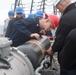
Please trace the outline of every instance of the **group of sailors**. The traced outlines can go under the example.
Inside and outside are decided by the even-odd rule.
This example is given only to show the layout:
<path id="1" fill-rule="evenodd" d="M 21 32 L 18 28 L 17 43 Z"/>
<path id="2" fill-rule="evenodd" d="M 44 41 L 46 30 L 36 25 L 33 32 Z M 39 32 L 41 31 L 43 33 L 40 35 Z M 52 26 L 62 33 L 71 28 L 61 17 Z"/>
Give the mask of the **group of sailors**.
<path id="1" fill-rule="evenodd" d="M 11 15 L 8 11 L 8 16 L 11 18 L 7 21 L 9 22 L 5 29 L 6 33 L 5 31 L 5 37 L 8 37 L 10 41 L 11 39 L 12 41 L 12 45 L 10 45 L 16 47 L 23 44 L 29 40 L 34 38 L 38 40 L 39 39 L 41 34 L 47 36 L 52 36 L 51 31 L 51 29 L 55 29 L 54 30 L 57 28 L 55 37 L 56 35 L 55 42 L 53 44 L 46 52 L 47 53 L 51 55 L 52 55 L 56 52 L 58 52 L 58 59 L 60 66 L 60 75 L 76 75 L 76 1 L 75 3 L 71 3 L 71 0 L 54 0 L 54 6 L 56 6 L 62 14 L 61 18 L 60 19 L 57 15 L 53 14 L 45 14 L 45 18 L 43 15 L 44 15 L 42 11 L 40 10 L 38 11 L 34 14 L 30 13 L 26 19 L 26 17 L 23 13 L 23 9 L 20 7 L 16 8 L 16 17 L 14 17 L 14 12 L 12 11 Z"/>
<path id="2" fill-rule="evenodd" d="M 14 23 L 15 21 L 20 20 L 20 19 L 25 18 L 25 13 L 23 13 L 23 9 L 21 7 L 17 7 L 15 11 L 16 11 L 16 15 L 15 15 L 15 12 L 13 10 L 10 10 L 8 11 L 8 18 L 4 21 L 4 29 L 3 29 L 3 33 L 5 37 L 7 29 L 10 20 L 11 21 L 12 20 L 11 24 L 12 24 L 12 22 Z M 16 16 L 16 17 L 15 16 Z M 12 26 L 12 25 L 11 26 Z M 11 28 L 12 29 L 12 28 Z M 11 33 L 11 32 L 10 33 Z"/>
<path id="3" fill-rule="evenodd" d="M 8 11 L 8 16 L 9 18 L 8 18 L 4 21 L 5 24 L 4 25 L 3 33 L 5 37 L 8 37 L 9 38 L 10 35 L 10 36 L 13 30 L 14 30 L 13 25 L 17 21 L 22 19 L 25 19 L 25 18 L 39 18 L 39 19 L 42 19 L 47 17 L 47 14 L 45 14 L 41 10 L 36 11 L 36 13 L 30 13 L 30 14 L 28 14 L 28 17 L 26 17 L 25 13 L 23 11 L 22 7 L 18 7 L 16 8 L 15 12 L 13 10 Z M 51 30 L 50 31 L 46 32 L 46 34 L 47 36 L 52 36 Z M 15 15 L 16 12 L 16 15 Z M 17 16 L 15 17 L 15 16 Z M 52 15 L 52 14 L 51 14 Z M 54 15 L 54 14 L 53 15 Z"/>

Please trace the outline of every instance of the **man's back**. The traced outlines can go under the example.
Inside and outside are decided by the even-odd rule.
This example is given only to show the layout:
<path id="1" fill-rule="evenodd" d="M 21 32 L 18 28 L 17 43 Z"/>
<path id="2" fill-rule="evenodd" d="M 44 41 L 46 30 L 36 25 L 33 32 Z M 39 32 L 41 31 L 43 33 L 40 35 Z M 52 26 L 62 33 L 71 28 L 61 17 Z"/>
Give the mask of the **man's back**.
<path id="1" fill-rule="evenodd" d="M 9 38 L 14 28 L 13 29 L 13 24 L 18 20 L 15 18 L 11 20 L 10 20 L 8 24 L 7 29 L 5 36 L 6 37 L 8 37 Z"/>
<path id="2" fill-rule="evenodd" d="M 10 19 L 7 29 L 5 36 L 6 37 L 8 37 L 9 38 L 12 33 L 14 29 L 14 26 L 13 26 L 16 21 L 21 20 L 19 19 L 15 18 L 11 20 Z M 22 19 L 22 18 L 21 17 L 21 19 Z"/>
<path id="3" fill-rule="evenodd" d="M 29 36 L 33 33 L 39 33 L 41 29 L 40 28 L 38 20 L 34 19 L 30 19 L 26 18 L 28 19 L 24 19 L 17 21 L 14 25 L 14 30 L 10 37 L 11 40 L 13 40 L 13 42 L 12 46 L 17 46 L 22 44 L 31 39 Z"/>
<path id="4" fill-rule="evenodd" d="M 76 71 L 76 28 L 72 30 L 68 35 L 65 41 L 65 45 L 63 49 L 60 53 L 59 56 L 61 61 L 60 62 L 61 64 L 59 65 L 61 65 L 65 68 L 71 70 L 75 69 Z"/>

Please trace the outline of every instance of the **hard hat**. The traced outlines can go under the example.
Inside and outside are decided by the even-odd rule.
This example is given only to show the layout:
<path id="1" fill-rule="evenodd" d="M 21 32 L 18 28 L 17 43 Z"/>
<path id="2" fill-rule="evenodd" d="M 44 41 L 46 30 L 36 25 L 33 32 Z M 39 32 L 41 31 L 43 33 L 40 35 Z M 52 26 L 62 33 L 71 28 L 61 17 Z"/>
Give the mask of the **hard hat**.
<path id="1" fill-rule="evenodd" d="M 59 0 L 54 0 L 53 3 L 54 6 L 58 6 L 56 5 L 61 1 Z"/>
<path id="2" fill-rule="evenodd" d="M 16 13 L 23 13 L 23 11 L 22 7 L 17 7 L 16 9 Z"/>
<path id="3" fill-rule="evenodd" d="M 50 14 L 48 17 L 49 21 L 50 19 L 54 27 L 54 29 L 58 26 L 59 22 L 59 20 L 60 20 L 58 16 L 54 14 Z"/>
<path id="4" fill-rule="evenodd" d="M 8 16 L 13 15 L 14 15 L 14 11 L 12 10 L 11 9 L 8 13 Z"/>
<path id="5" fill-rule="evenodd" d="M 28 18 L 34 18 L 34 14 L 30 13 L 28 16 Z"/>
<path id="6" fill-rule="evenodd" d="M 44 14 L 43 13 L 41 10 L 38 10 L 35 15 L 37 17 L 43 17 Z"/>

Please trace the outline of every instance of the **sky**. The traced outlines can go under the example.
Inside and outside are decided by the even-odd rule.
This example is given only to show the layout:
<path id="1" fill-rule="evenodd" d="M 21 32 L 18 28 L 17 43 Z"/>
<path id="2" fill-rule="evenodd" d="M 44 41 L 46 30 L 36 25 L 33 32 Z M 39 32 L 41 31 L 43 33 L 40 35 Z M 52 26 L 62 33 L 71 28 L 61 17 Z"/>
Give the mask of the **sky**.
<path id="1" fill-rule="evenodd" d="M 0 22 L 3 22 L 5 18 L 6 19 L 8 16 L 9 15 L 7 15 L 9 10 L 11 9 L 11 4 L 14 3 L 14 0 L 1 0 L 0 3 Z"/>
<path id="2" fill-rule="evenodd" d="M 8 18 L 8 11 L 11 10 L 11 5 L 15 3 L 15 0 L 0 0 L 0 33 L 3 33 L 3 25 L 4 25 L 4 21 L 6 18 Z M 32 0 L 22 0 L 22 3 L 25 5 L 25 14 L 27 14 L 29 9 L 30 10 L 30 4 Z M 50 13 L 52 8 L 51 7 L 46 7 L 46 13 Z M 34 0 L 35 2 L 37 2 L 37 5 L 39 1 L 41 1 L 41 0 Z M 35 6 L 34 10 L 36 10 L 39 7 Z M 48 5 L 50 2 L 49 1 L 51 1 L 51 0 L 47 0 L 48 1 Z M 76 0 L 72 0 L 72 1 L 76 1 Z M 14 8 L 14 6 L 13 7 Z M 52 1 L 53 1 L 53 0 Z M 30 13 L 30 12 L 29 13 Z"/>
<path id="3" fill-rule="evenodd" d="M 8 11 L 11 10 L 11 5 L 15 3 L 15 0 L 2 0 L 0 1 L 0 22 L 4 22 L 5 19 L 8 18 Z M 32 0 L 22 0 L 22 3 L 25 4 L 26 6 L 25 6 L 25 14 L 27 14 L 28 12 L 27 9 L 30 9 L 31 2 Z M 33 0 L 38 3 L 39 1 L 41 1 L 41 0 Z M 37 9 L 38 7 L 35 7 L 34 10 Z M 51 0 L 48 0 L 48 1 L 51 1 Z M 48 8 L 47 10 L 49 10 Z M 14 8 L 14 7 L 13 7 Z M 29 13 L 30 13 L 30 12 Z"/>
<path id="4" fill-rule="evenodd" d="M 5 19 L 8 18 L 8 11 L 11 10 L 11 5 L 15 3 L 15 0 L 0 0 L 0 22 L 4 22 Z M 22 1 L 25 5 L 28 1 L 28 3 L 32 1 L 28 0 L 30 1 L 26 0 L 22 0 Z"/>

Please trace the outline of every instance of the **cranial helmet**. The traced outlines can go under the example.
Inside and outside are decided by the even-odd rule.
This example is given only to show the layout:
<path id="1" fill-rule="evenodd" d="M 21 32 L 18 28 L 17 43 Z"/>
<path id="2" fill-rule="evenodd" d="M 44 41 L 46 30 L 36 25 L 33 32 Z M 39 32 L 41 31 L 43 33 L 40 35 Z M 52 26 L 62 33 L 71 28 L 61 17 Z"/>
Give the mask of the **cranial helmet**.
<path id="1" fill-rule="evenodd" d="M 38 10 L 35 15 L 37 17 L 43 17 L 44 14 L 43 13 L 41 10 Z"/>
<path id="2" fill-rule="evenodd" d="M 13 15 L 14 15 L 14 11 L 12 10 L 11 9 L 8 13 L 8 16 Z"/>
<path id="3" fill-rule="evenodd" d="M 22 7 L 17 7 L 16 9 L 16 13 L 23 13 L 23 11 Z"/>
<path id="4" fill-rule="evenodd" d="M 30 13 L 28 16 L 28 18 L 34 18 L 34 14 Z"/>
<path id="5" fill-rule="evenodd" d="M 54 27 L 54 30 L 59 24 L 59 20 L 60 20 L 58 16 L 54 14 L 50 14 L 49 16 L 48 14 L 48 18 L 52 23 Z"/>

